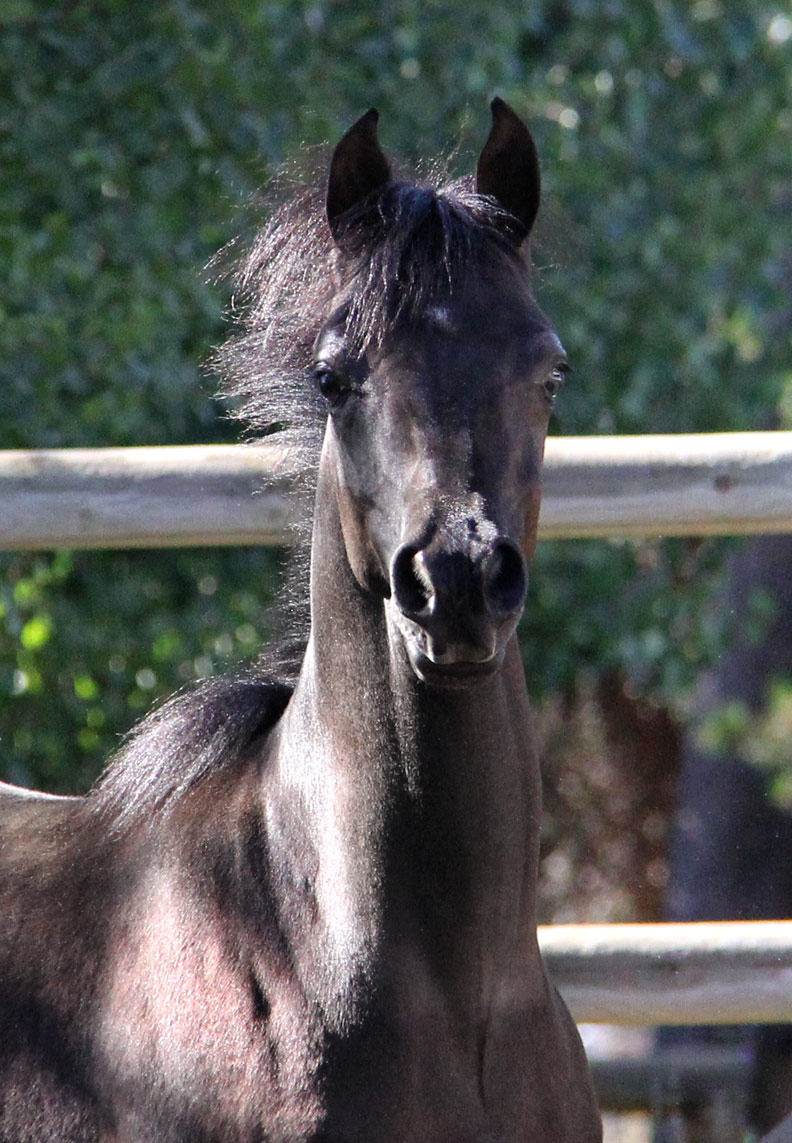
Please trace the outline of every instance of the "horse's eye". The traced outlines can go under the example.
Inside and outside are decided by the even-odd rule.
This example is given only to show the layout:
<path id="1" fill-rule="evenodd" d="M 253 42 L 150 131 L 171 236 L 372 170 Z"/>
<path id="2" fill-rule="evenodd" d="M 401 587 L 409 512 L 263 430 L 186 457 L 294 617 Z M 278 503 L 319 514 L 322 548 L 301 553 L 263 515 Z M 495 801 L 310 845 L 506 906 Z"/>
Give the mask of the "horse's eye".
<path id="1" fill-rule="evenodd" d="M 314 380 L 321 395 L 331 407 L 337 407 L 343 402 L 350 392 L 350 386 L 347 380 L 327 363 L 321 362 L 314 367 L 313 374 Z"/>
<path id="2" fill-rule="evenodd" d="M 565 376 L 568 371 L 568 367 L 564 365 L 557 365 L 545 379 L 543 385 L 545 393 L 549 399 L 554 400 L 563 387 Z"/>

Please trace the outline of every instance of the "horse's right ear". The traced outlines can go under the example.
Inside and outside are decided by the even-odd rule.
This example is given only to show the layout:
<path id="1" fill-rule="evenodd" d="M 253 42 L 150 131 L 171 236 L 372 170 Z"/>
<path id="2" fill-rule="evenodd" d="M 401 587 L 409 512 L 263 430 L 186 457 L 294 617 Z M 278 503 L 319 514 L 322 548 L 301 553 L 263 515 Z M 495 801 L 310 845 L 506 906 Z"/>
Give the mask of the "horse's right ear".
<path id="1" fill-rule="evenodd" d="M 344 215 L 389 181 L 391 176 L 389 163 L 380 147 L 377 136 L 378 111 L 373 107 L 352 125 L 336 146 L 330 165 L 326 202 L 327 219 L 333 236 L 338 237 Z"/>
<path id="2" fill-rule="evenodd" d="M 538 156 L 533 139 L 526 125 L 506 102 L 496 97 L 491 103 L 492 121 L 491 131 L 478 161 L 476 176 L 476 188 L 479 193 L 495 199 L 505 213 L 505 229 L 512 240 L 518 245 L 529 235 L 539 209 L 541 180 Z"/>

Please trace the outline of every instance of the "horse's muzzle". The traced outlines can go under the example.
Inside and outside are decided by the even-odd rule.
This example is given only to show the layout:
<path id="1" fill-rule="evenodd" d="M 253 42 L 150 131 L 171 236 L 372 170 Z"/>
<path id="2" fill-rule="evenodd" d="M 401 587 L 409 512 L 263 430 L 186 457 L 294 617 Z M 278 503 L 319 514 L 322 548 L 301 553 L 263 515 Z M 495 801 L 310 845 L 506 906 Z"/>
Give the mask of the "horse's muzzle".
<path id="1" fill-rule="evenodd" d="M 527 573 L 524 559 L 517 545 L 505 538 L 488 545 L 465 549 L 445 545 L 436 539 L 425 547 L 407 543 L 399 549 L 391 564 L 391 597 L 397 612 L 397 623 L 405 640 L 412 665 L 418 675 L 429 682 L 467 682 L 493 673 L 500 666 L 506 642 L 513 632 L 523 609 L 527 586 Z"/>

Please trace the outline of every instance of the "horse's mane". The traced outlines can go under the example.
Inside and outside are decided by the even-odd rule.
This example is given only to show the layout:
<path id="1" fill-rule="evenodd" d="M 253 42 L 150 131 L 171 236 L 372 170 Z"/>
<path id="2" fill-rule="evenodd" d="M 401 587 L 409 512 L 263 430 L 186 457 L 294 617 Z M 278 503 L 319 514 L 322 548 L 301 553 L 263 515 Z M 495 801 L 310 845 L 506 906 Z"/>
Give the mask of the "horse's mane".
<path id="1" fill-rule="evenodd" d="M 381 344 L 396 322 L 415 318 L 433 298 L 448 298 L 464 276 L 478 274 L 495 259 L 502 266 L 522 258 L 504 236 L 504 214 L 493 200 L 477 195 L 469 178 L 442 185 L 437 177 L 419 185 L 395 180 L 349 217 L 339 244 L 332 237 L 325 216 L 324 185 L 301 190 L 282 204 L 231 269 L 233 334 L 212 358 L 212 366 L 223 377 L 223 390 L 254 440 L 277 433 L 289 458 L 290 476 L 302 510 L 297 512 L 292 559 L 278 610 L 280 634 L 255 666 L 244 672 L 205 681 L 171 699 L 136 727 L 90 796 L 98 807 L 118 823 L 129 823 L 161 810 L 205 777 L 240 757 L 252 740 L 270 730 L 285 709 L 309 633 L 307 559 L 310 545 L 310 512 L 326 413 L 310 375 L 315 340 L 333 310 L 343 303 L 348 340 L 359 347 Z"/>

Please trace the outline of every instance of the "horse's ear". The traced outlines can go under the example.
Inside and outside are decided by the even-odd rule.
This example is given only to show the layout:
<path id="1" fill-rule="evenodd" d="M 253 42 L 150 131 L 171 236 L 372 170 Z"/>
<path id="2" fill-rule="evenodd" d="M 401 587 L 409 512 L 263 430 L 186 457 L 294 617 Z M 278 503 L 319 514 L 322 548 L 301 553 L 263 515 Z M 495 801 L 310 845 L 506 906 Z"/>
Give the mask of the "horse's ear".
<path id="1" fill-rule="evenodd" d="M 531 231 L 540 204 L 540 172 L 538 156 L 533 139 L 527 127 L 507 103 L 496 97 L 492 102 L 492 128 L 478 161 L 476 176 L 476 188 L 478 193 L 494 198 L 509 217 L 507 227 L 510 237 L 519 245 Z"/>
<path id="2" fill-rule="evenodd" d="M 378 111 L 372 108 L 352 125 L 336 146 L 330 165 L 326 202 L 327 219 L 334 237 L 338 236 L 343 217 L 346 213 L 388 182 L 391 176 L 389 163 L 380 147 L 377 136 Z"/>

